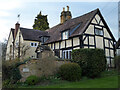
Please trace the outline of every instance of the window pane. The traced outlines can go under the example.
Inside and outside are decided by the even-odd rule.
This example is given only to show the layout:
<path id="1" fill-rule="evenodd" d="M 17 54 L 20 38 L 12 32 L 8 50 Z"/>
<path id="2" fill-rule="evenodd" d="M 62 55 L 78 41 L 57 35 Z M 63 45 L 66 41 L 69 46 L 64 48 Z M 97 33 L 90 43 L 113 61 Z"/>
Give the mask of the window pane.
<path id="1" fill-rule="evenodd" d="M 33 43 L 31 43 L 31 46 L 33 46 Z"/>
<path id="2" fill-rule="evenodd" d="M 65 58 L 65 52 L 63 52 L 64 56 L 64 60 Z"/>
<path id="3" fill-rule="evenodd" d="M 103 35 L 103 31 L 98 29 L 95 29 L 96 36 L 97 35 Z"/>
<path id="4" fill-rule="evenodd" d="M 66 51 L 66 59 L 68 59 L 68 51 Z"/>
<path id="5" fill-rule="evenodd" d="M 68 31 L 66 31 L 62 33 L 62 37 L 63 35 L 62 39 L 65 40 L 63 39 L 68 39 Z"/>
<path id="6" fill-rule="evenodd" d="M 69 53 L 69 59 L 71 59 L 71 50 Z"/>

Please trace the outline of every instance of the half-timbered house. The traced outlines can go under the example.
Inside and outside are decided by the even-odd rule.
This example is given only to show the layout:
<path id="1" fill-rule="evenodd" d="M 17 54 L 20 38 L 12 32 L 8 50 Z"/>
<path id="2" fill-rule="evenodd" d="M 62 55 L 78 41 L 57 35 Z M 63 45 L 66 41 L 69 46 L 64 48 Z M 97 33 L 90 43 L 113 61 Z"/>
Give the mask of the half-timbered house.
<path id="1" fill-rule="evenodd" d="M 81 16 L 74 18 L 72 18 L 72 15 L 70 11 L 69 10 L 69 6 L 67 6 L 67 10 L 66 12 L 64 7 L 62 13 L 61 11 L 60 19 L 61 23 L 45 31 L 33 30 L 34 29 L 20 28 L 19 26 L 16 36 L 18 38 L 12 37 L 15 36 L 11 34 L 13 34 L 13 30 L 12 29 L 9 37 L 8 44 L 7 50 L 8 49 L 7 53 L 9 53 L 12 47 L 12 41 L 14 41 L 15 45 L 18 43 L 18 45 L 20 44 L 19 41 L 20 39 L 24 45 L 24 42 L 27 46 L 31 45 L 31 49 L 34 43 L 36 43 L 42 45 L 48 45 L 53 51 L 55 56 L 58 56 L 59 58 L 66 59 L 71 59 L 71 53 L 73 49 L 88 48 L 98 48 L 103 49 L 107 59 L 107 65 L 108 63 L 111 67 L 112 65 L 113 59 L 115 55 L 115 43 L 116 41 L 114 37 L 104 19 L 99 9 L 94 10 Z M 29 51 L 29 55 L 27 54 L 30 57 L 34 55 L 31 55 L 35 53 L 35 48 Z M 39 50 L 36 50 L 37 54 L 40 53 Z M 34 56 L 37 58 L 38 55 Z M 13 40 L 14 38 L 16 40 Z M 12 52 L 15 53 L 15 51 Z"/>
<path id="2" fill-rule="evenodd" d="M 69 12 L 69 7 L 66 8 L 68 8 L 66 12 L 63 7 L 63 11 L 61 13 L 61 23 L 57 25 L 52 28 L 48 29 L 49 30 L 45 31 L 49 33 L 49 36 L 47 40 L 46 41 L 42 40 L 48 37 L 45 36 L 41 37 L 42 43 L 43 45 L 47 45 L 54 51 L 55 55 L 59 57 L 60 58 L 67 59 L 71 59 L 71 53 L 73 49 L 88 48 L 98 48 L 103 49 L 107 59 L 107 65 L 108 63 L 111 67 L 112 65 L 113 59 L 115 55 L 115 43 L 116 41 L 114 37 L 104 19 L 98 8 L 95 10 L 78 17 L 74 18 L 71 18 L 72 16 L 70 10 Z M 69 18 L 67 18 L 68 16 Z"/>
<path id="3" fill-rule="evenodd" d="M 120 37 L 116 44 L 116 47 L 117 55 L 120 55 Z"/>

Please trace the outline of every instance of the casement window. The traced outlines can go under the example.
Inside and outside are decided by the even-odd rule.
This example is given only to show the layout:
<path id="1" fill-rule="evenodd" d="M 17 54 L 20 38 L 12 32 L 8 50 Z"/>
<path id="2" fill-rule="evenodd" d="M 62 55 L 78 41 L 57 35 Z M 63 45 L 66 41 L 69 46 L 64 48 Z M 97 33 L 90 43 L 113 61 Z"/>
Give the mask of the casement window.
<path id="1" fill-rule="evenodd" d="M 10 55 L 12 52 L 12 45 L 10 45 Z"/>
<path id="2" fill-rule="evenodd" d="M 103 30 L 95 28 L 95 34 L 97 35 L 101 35 L 102 37 L 103 33 Z"/>
<path id="3" fill-rule="evenodd" d="M 41 44 L 45 44 L 43 43 L 47 41 L 49 37 L 42 37 L 44 36 L 40 37 L 41 43 Z"/>
<path id="4" fill-rule="evenodd" d="M 72 59 L 71 54 L 72 50 L 63 50 L 63 52 L 62 56 L 63 54 L 62 58 L 65 59 Z"/>
<path id="5" fill-rule="evenodd" d="M 62 40 L 68 39 L 69 35 L 69 31 L 66 31 L 62 32 Z"/>
<path id="6" fill-rule="evenodd" d="M 30 46 L 33 47 L 37 47 L 37 43 L 30 43 Z"/>

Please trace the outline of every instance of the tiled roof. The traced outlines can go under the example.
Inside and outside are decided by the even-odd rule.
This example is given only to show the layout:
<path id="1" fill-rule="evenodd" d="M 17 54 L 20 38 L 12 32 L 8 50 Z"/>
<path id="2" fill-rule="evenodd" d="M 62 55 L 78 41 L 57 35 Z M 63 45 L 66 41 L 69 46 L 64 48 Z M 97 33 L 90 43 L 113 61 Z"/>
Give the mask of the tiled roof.
<path id="1" fill-rule="evenodd" d="M 24 40 L 38 41 L 40 41 L 40 36 L 49 36 L 48 33 L 49 32 L 46 32 L 38 30 L 31 29 L 25 28 L 20 27 L 20 30 L 22 34 Z"/>
<path id="2" fill-rule="evenodd" d="M 14 38 L 14 33 L 15 29 L 11 28 L 12 36 L 13 34 L 13 40 Z"/>
<path id="3" fill-rule="evenodd" d="M 97 10 L 94 10 L 88 13 L 78 17 L 71 19 L 68 20 L 62 24 L 59 24 L 51 28 L 46 30 L 47 31 L 33 30 L 35 29 L 20 28 L 21 31 L 23 36 L 23 39 L 26 40 L 40 41 L 40 38 L 38 37 L 43 36 L 49 36 L 49 39 L 45 42 L 46 44 L 49 43 L 59 41 L 61 40 L 61 32 L 65 31 L 66 30 L 75 31 L 71 33 L 69 37 L 69 38 L 72 37 L 83 34 L 87 28 L 94 17 L 98 12 L 101 17 L 103 21 L 103 22 L 105 25 L 107 29 L 114 41 L 116 41 L 110 30 L 105 21 L 100 13 L 99 9 L 95 9 Z"/>
<path id="4" fill-rule="evenodd" d="M 81 23 L 81 25 L 72 33 L 70 37 L 71 37 L 82 34 L 85 30 L 89 23 L 97 12 L 100 10 L 98 9 L 95 10 L 81 16 L 68 20 L 62 24 L 59 24 L 55 26 L 54 27 L 47 30 L 48 34 L 49 32 L 50 38 L 45 42 L 48 43 L 53 42 L 61 40 L 61 32 L 68 29 L 69 30 L 71 30 L 77 26 Z"/>

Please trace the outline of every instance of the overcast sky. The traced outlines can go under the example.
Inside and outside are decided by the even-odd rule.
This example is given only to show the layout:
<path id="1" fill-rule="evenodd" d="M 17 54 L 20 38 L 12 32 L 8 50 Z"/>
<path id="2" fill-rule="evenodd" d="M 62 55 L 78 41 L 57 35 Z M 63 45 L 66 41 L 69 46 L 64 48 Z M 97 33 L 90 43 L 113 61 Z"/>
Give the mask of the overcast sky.
<path id="1" fill-rule="evenodd" d="M 26 28 L 32 28 L 33 23 L 35 18 L 40 11 L 42 11 L 42 14 L 47 15 L 48 15 L 48 18 L 49 26 L 52 27 L 60 23 L 60 14 L 63 9 L 64 6 L 66 10 L 67 10 L 66 6 L 68 5 L 72 14 L 72 18 L 74 18 L 80 16 L 93 10 L 99 8 L 104 18 L 112 32 L 116 39 L 117 41 L 118 37 L 118 4 L 117 0 L 115 1 L 117 2 L 107 2 L 110 1 L 114 1 L 112 0 L 106 0 L 106 2 L 94 2 L 94 0 L 92 2 L 88 2 L 87 0 L 84 2 L 79 0 L 75 0 L 70 2 L 64 2 L 64 0 L 63 0 L 60 2 L 55 2 L 54 0 L 47 2 L 47 0 L 44 0 L 44 2 L 39 0 L 31 0 L 27 1 L 23 0 L 0 0 L 0 41 L 4 41 L 4 39 L 8 39 L 9 34 L 10 30 L 10 28 L 14 28 L 15 26 L 15 24 L 18 20 L 17 15 L 20 14 L 20 26 Z"/>

